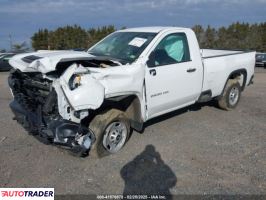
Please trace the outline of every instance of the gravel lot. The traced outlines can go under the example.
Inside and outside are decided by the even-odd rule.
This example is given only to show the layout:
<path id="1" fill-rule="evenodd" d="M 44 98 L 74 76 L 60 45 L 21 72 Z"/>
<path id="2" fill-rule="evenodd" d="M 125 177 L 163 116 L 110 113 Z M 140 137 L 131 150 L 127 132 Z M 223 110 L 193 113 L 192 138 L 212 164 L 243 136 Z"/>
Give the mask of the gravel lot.
<path id="1" fill-rule="evenodd" d="M 166 194 L 266 194 L 266 69 L 256 69 L 255 83 L 244 91 L 239 105 L 236 110 L 229 112 L 217 109 L 213 103 L 192 106 L 156 119 L 149 122 L 142 134 L 135 132 L 123 150 L 117 154 L 100 159 L 86 158 L 78 158 L 71 155 L 66 151 L 57 147 L 42 144 L 33 137 L 28 135 L 18 123 L 12 120 L 13 116 L 8 106 L 11 98 L 7 84 L 8 73 L 0 73 L 0 153 L 0 187 L 54 187 L 56 194 L 121 194 L 125 192 L 133 193 L 137 191 L 145 193 L 155 191 Z"/>

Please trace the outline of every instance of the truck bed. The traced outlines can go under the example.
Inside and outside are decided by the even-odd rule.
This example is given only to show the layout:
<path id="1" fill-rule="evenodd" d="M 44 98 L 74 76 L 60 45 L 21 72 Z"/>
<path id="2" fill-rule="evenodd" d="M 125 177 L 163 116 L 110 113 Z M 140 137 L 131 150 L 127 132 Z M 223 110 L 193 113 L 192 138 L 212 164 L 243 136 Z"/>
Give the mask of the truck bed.
<path id="1" fill-rule="evenodd" d="M 204 71 L 204 80 L 203 84 L 202 91 L 212 91 L 212 97 L 219 96 L 223 90 L 227 80 L 231 73 L 235 71 L 240 70 L 246 71 L 247 76 L 242 78 L 241 82 L 246 85 L 250 82 L 251 77 L 254 73 L 255 61 L 255 51 L 245 51 L 227 50 L 223 50 L 201 49 L 202 59 L 203 57 Z"/>
<path id="2" fill-rule="evenodd" d="M 237 54 L 247 53 L 247 51 L 233 50 L 228 50 L 212 49 L 201 49 L 201 53 L 203 58 L 210 58 L 214 57 L 225 56 Z"/>

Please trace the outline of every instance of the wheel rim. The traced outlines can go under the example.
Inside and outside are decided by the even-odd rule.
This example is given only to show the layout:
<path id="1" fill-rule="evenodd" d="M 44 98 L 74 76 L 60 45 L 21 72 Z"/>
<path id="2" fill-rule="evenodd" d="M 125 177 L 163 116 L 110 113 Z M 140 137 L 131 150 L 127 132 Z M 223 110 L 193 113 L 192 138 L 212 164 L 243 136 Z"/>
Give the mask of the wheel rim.
<path id="1" fill-rule="evenodd" d="M 115 153 L 119 151 L 123 146 L 125 143 L 127 135 L 127 128 L 125 124 L 123 122 L 117 121 L 118 122 L 113 122 L 107 126 L 103 139 L 103 145 L 107 151 L 108 151 L 111 153 Z"/>
<path id="2" fill-rule="evenodd" d="M 238 87 L 233 87 L 230 92 L 229 95 L 229 102 L 231 106 L 232 104 L 232 106 L 236 104 L 238 100 L 239 96 L 239 91 Z"/>

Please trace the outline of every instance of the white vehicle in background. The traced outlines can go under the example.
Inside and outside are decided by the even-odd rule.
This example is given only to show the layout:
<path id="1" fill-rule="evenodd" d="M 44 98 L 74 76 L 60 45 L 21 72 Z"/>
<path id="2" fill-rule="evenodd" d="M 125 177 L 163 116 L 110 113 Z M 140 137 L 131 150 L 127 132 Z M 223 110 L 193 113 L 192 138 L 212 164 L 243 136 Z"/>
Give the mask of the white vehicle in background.
<path id="1" fill-rule="evenodd" d="M 88 52 L 58 51 L 43 51 L 17 55 L 11 59 L 10 64 L 16 69 L 10 74 L 9 82 L 14 98 L 10 105 L 17 121 L 38 138 L 48 143 L 66 146 L 80 155 L 92 154 L 102 156 L 118 152 L 130 137 L 131 129 L 141 131 L 145 122 L 153 118 L 198 102 L 206 102 L 216 98 L 221 109 L 232 110 L 237 106 L 242 92 L 253 80 L 255 61 L 255 52 L 229 51 L 222 50 L 200 49 L 195 35 L 192 29 L 171 27 L 148 27 L 146 28 L 135 28 L 118 31 L 108 36 L 88 50 Z"/>

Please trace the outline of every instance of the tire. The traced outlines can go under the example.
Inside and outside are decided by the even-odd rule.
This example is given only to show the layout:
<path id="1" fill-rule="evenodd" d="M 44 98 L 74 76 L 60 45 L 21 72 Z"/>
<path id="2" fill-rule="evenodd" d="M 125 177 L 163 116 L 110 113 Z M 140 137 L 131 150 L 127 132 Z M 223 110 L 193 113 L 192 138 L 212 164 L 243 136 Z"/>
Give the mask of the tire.
<path id="1" fill-rule="evenodd" d="M 229 111 L 233 109 L 238 105 L 241 95 L 241 87 L 238 81 L 239 80 L 233 79 L 229 79 L 226 85 L 222 95 L 220 99 L 218 101 L 218 105 L 221 109 Z"/>
<path id="2" fill-rule="evenodd" d="M 116 109 L 111 109 L 106 112 L 95 116 L 93 120 L 91 122 L 89 126 L 89 129 L 95 134 L 96 140 L 91 149 L 89 153 L 89 157 L 100 158 L 112 154 L 116 153 L 121 150 L 128 140 L 130 136 L 130 124 L 124 112 L 121 111 Z M 115 142 L 119 141 L 117 148 L 111 148 L 110 144 L 117 143 Z M 120 129 L 122 130 L 120 133 Z M 111 141 L 114 140 L 116 141 Z"/>

